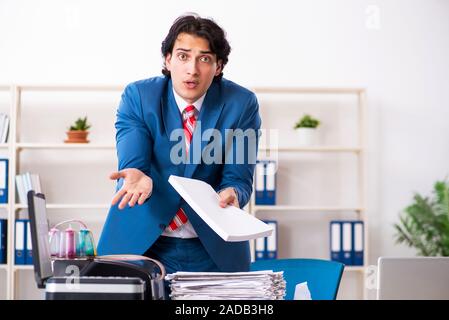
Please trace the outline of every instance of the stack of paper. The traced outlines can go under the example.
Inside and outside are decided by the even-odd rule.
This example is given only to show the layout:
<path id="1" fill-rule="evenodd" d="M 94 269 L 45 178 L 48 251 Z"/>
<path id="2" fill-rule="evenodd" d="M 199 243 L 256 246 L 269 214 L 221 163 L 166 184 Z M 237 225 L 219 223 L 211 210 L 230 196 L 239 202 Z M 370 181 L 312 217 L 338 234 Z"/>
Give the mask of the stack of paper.
<path id="1" fill-rule="evenodd" d="M 167 275 L 165 279 L 170 281 L 171 292 L 170 296 L 172 300 L 235 300 L 239 299 L 250 300 L 282 300 L 285 295 L 285 291 L 286 283 L 283 277 L 283 272 L 273 272 L 271 269 L 266 271 L 240 272 L 227 273 L 221 272 L 178 272 Z"/>

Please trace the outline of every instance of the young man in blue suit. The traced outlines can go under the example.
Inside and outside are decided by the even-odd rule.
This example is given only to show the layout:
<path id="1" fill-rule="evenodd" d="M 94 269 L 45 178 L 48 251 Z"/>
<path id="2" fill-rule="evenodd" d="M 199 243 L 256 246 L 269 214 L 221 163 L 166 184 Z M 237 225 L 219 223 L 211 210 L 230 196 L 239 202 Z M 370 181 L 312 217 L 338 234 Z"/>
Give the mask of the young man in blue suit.
<path id="1" fill-rule="evenodd" d="M 146 79 L 129 84 L 124 91 L 117 113 L 116 128 L 116 137 L 119 171 L 111 174 L 110 179 L 118 179 L 117 190 L 98 245 L 98 254 L 143 254 L 161 261 L 169 273 L 180 271 L 248 271 L 250 262 L 249 242 L 225 242 L 201 219 L 168 183 L 168 176 L 174 175 L 203 180 L 209 184 L 219 193 L 221 206 L 233 205 L 242 208 L 248 203 L 251 194 L 259 131 L 261 123 L 257 99 L 252 92 L 222 77 L 230 50 L 224 31 L 211 20 L 192 15 L 177 18 L 162 44 L 162 54 L 164 58 L 163 76 Z"/>

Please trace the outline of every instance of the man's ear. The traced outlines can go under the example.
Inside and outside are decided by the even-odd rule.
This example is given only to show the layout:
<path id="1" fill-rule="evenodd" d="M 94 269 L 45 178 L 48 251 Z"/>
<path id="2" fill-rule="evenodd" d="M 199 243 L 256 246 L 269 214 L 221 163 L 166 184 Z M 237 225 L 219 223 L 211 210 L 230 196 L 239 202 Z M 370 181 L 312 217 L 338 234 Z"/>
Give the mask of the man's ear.
<path id="1" fill-rule="evenodd" d="M 171 53 L 167 53 L 166 57 L 165 58 L 165 66 L 168 71 L 170 71 L 170 65 L 171 57 Z"/>
<path id="2" fill-rule="evenodd" d="M 217 62 L 217 66 L 215 74 L 215 76 L 217 76 L 221 73 L 222 69 L 222 60 L 218 60 Z"/>

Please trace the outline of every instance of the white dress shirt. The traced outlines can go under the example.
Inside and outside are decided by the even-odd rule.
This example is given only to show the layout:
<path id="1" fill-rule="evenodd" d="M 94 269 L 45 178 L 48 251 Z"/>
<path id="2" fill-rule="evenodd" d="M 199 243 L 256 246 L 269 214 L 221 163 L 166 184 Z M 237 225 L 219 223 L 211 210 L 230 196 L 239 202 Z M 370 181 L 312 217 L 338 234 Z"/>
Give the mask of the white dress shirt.
<path id="1" fill-rule="evenodd" d="M 198 237 L 198 236 L 189 220 L 187 222 L 173 231 L 170 230 L 168 226 L 161 235 L 165 236 L 183 238 L 185 239 L 190 238 L 194 238 Z M 178 107 L 181 115 L 187 106 L 192 105 L 195 107 L 195 118 L 197 119 L 203 103 L 206 94 L 205 94 L 192 104 L 188 103 L 176 93 L 176 92 L 173 88 L 173 93 Z"/>

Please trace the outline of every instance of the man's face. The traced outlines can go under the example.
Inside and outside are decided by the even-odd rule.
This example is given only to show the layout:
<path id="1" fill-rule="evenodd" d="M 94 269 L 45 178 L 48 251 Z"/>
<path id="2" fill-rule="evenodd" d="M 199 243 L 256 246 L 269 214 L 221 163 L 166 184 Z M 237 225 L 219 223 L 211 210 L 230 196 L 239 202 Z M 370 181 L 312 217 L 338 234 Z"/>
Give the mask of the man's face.
<path id="1" fill-rule="evenodd" d="M 188 103 L 192 103 L 199 99 L 202 95 L 206 93 L 214 78 L 221 73 L 221 60 L 217 61 L 216 55 L 210 51 L 209 44 L 207 40 L 203 38 L 185 33 L 180 33 L 176 40 L 171 54 L 167 54 L 165 61 L 166 68 L 170 71 L 173 84 L 176 93 Z"/>

